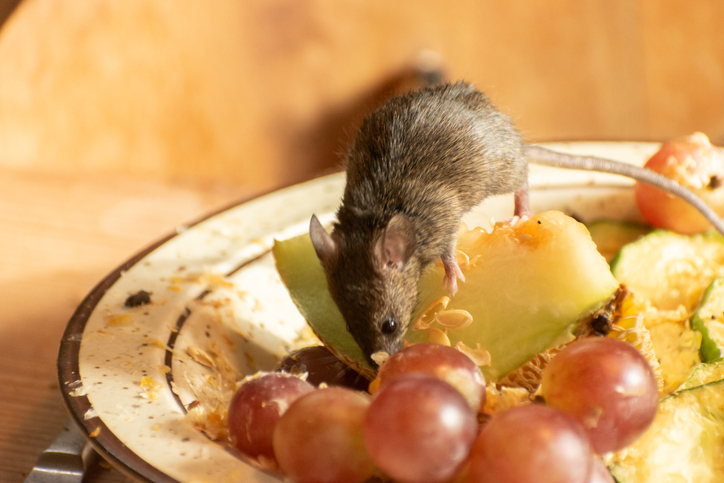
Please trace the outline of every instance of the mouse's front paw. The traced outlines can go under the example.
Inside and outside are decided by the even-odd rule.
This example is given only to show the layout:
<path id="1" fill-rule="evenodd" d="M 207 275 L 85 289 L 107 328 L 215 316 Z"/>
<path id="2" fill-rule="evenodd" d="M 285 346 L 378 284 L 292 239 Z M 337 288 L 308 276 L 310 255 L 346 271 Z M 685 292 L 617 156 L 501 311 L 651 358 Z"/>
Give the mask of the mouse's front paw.
<path id="1" fill-rule="evenodd" d="M 442 260 L 445 271 L 444 284 L 451 296 L 455 295 L 458 289 L 457 282 L 458 277 L 461 281 L 465 282 L 465 277 L 462 272 L 455 257 L 446 258 Z"/>
<path id="2" fill-rule="evenodd" d="M 526 221 L 530 219 L 530 216 L 525 215 L 521 216 L 516 215 L 500 223 L 501 225 L 514 227 L 515 226 L 519 223 Z M 498 225 L 498 223 L 495 224 Z"/>

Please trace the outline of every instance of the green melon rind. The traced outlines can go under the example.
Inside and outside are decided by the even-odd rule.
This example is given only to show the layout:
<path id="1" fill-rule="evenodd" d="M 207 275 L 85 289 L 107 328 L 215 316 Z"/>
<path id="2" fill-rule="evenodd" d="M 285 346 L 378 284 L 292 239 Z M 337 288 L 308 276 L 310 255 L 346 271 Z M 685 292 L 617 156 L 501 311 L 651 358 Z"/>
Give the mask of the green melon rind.
<path id="1" fill-rule="evenodd" d="M 724 277 L 720 277 L 712 281 L 703 294 L 701 304 L 690 320 L 692 329 L 699 331 L 702 335 L 702 341 L 700 351 L 701 357 L 703 362 L 709 362 L 721 358 L 724 346 L 724 341 L 721 337 L 724 333 L 720 328 L 714 326 L 714 324 L 720 325 L 724 324 Z"/>
<path id="2" fill-rule="evenodd" d="M 656 418 L 651 426 L 637 442 L 615 455 L 608 468 L 619 483 L 658 483 L 668 481 L 696 482 L 700 483 L 724 481 L 724 381 L 718 381 L 675 392 L 661 400 Z"/>
<path id="3" fill-rule="evenodd" d="M 300 236 L 281 241 L 275 240 L 272 250 L 277 269 L 295 304 L 321 341 L 335 352 L 339 356 L 368 376 L 373 375 L 374 371 L 366 361 L 362 351 L 346 328 L 344 320 L 329 292 L 325 274 L 312 245 L 308 233 Z"/>

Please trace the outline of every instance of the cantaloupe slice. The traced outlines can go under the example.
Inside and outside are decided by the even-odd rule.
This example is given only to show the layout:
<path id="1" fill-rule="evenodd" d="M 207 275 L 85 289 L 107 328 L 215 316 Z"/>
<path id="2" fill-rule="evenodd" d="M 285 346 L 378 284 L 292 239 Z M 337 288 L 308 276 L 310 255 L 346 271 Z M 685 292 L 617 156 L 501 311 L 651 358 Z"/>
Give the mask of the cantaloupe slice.
<path id="1" fill-rule="evenodd" d="M 458 329 L 444 328 L 434 321 L 429 329 L 409 329 L 406 339 L 412 343 L 427 341 L 431 331 L 436 337 L 443 333 L 451 344 L 490 352 L 490 363 L 482 368 L 488 380 L 495 381 L 519 367 L 540 352 L 571 339 L 577 322 L 604 304 L 620 286 L 611 273 L 605 259 L 599 253 L 584 225 L 559 212 L 549 211 L 512 226 L 499 223 L 490 234 L 479 228 L 470 230 L 462 226 L 458 239 L 461 266 L 467 282 L 459 283 L 459 291 L 448 303 L 446 310 L 465 310 L 472 316 L 472 323 Z M 361 351 L 345 328 L 342 317 L 328 292 L 325 277 L 307 234 L 292 239 L 275 242 L 273 250 L 278 270 L 295 303 L 322 341 L 346 361 L 368 375 L 372 373 Z M 413 316 L 414 321 L 433 301 L 447 295 L 442 285 L 443 267 L 432 265 L 426 269 L 419 284 L 419 301 Z"/>

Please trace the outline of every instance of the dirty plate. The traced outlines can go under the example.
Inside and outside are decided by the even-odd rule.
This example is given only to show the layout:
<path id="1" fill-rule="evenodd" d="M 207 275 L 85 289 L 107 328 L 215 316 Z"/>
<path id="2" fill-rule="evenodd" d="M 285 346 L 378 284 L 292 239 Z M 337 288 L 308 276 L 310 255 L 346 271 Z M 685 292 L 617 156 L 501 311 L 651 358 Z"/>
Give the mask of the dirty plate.
<path id="1" fill-rule="evenodd" d="M 270 250 L 275 238 L 281 239 L 306 232 L 311 214 L 316 213 L 323 222 L 331 222 L 344 186 L 343 175 L 332 175 L 279 191 L 233 207 L 177 232 L 117 268 L 88 295 L 70 320 L 61 343 L 58 365 L 62 393 L 75 421 L 102 456 L 132 478 L 156 482 L 279 482 L 274 476 L 258 469 L 212 438 L 224 435 L 218 416 L 231 395 L 236 380 L 258 370 L 270 370 L 290 350 L 318 343 L 291 301 L 276 272 Z M 638 220 L 629 179 L 613 176 L 532 166 L 531 173 L 531 202 L 534 212 L 557 208 L 584 220 L 606 217 Z M 651 143 L 559 143 L 546 145 L 557 150 L 607 157 L 641 165 L 659 146 Z M 491 219 L 504 220 L 512 215 L 512 195 L 487 200 L 465 217 L 469 225 L 490 226 Z"/>

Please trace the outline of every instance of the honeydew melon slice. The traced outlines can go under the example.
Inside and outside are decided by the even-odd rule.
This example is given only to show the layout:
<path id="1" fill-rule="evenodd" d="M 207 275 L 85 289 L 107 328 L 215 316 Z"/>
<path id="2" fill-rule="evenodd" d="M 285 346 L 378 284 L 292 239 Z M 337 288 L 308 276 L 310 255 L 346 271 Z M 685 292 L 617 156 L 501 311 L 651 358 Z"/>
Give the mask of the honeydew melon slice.
<path id="1" fill-rule="evenodd" d="M 446 310 L 464 310 L 472 314 L 472 323 L 460 329 L 442 329 L 453 346 L 460 342 L 470 348 L 481 348 L 491 354 L 490 364 L 482 368 L 488 380 L 496 381 L 525 363 L 537 354 L 549 348 L 571 340 L 577 323 L 607 302 L 619 286 L 606 261 L 599 253 L 584 225 L 558 211 L 548 211 L 512 226 L 499 224 L 490 234 L 479 228 L 471 230 L 462 227 L 458 237 L 458 248 L 469 262 L 460 264 L 467 281 L 459 284 L 459 292 L 450 300 Z M 277 268 L 293 300 L 322 342 L 349 364 L 369 376 L 374 375 L 357 344 L 346 330 L 343 319 L 327 290 L 326 279 L 307 234 L 287 240 L 276 241 L 273 250 Z M 447 294 L 442 285 L 443 268 L 433 264 L 425 270 L 419 284 L 419 300 L 413 315 L 413 321 L 434 301 Z M 411 343 L 426 342 L 429 336 L 427 329 L 410 329 L 406 338 Z"/>

